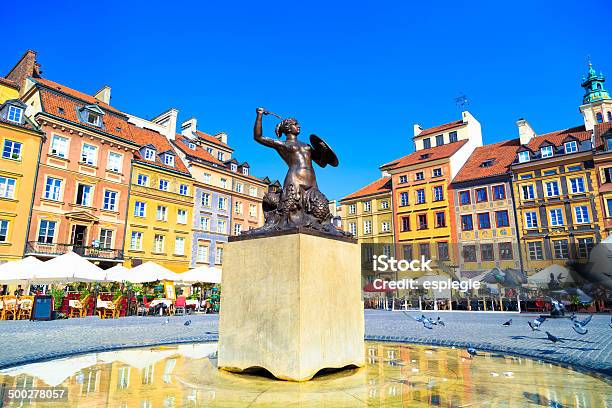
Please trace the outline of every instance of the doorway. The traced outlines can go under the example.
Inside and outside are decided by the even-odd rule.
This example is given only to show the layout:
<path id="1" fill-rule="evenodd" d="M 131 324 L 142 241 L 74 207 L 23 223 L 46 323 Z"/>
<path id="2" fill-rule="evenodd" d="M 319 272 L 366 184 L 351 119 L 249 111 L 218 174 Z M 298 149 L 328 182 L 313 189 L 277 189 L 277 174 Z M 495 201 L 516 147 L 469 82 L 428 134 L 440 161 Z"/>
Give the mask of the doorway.
<path id="1" fill-rule="evenodd" d="M 86 237 L 87 227 L 83 225 L 73 225 L 72 230 L 71 244 L 75 247 L 84 247 L 86 242 Z"/>

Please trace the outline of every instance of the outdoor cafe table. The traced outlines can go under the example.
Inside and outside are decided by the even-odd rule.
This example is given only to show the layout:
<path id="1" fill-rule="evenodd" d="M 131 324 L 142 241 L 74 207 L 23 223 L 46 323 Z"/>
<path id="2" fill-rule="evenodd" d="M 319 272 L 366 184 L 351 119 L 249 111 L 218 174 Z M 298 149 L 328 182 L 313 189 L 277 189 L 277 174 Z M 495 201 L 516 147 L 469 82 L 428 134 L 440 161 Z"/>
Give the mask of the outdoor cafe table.
<path id="1" fill-rule="evenodd" d="M 150 307 L 154 308 L 158 305 L 163 303 L 164 304 L 169 308 L 172 306 L 173 302 L 171 299 L 156 299 L 152 301 L 151 300 Z M 163 308 L 160 308 L 160 317 L 163 313 Z"/>

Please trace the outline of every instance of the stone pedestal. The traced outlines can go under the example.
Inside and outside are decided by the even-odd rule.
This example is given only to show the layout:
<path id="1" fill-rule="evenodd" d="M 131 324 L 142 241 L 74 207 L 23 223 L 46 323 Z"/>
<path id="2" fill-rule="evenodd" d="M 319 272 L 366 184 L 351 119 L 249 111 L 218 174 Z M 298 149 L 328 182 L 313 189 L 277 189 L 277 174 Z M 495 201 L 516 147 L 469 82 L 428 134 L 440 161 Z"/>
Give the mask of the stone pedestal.
<path id="1" fill-rule="evenodd" d="M 220 309 L 218 366 L 222 369 L 239 373 L 250 368 L 264 368 L 281 380 L 308 381 L 321 369 L 365 365 L 363 303 L 361 298 L 360 257 L 359 246 L 352 240 L 315 235 L 299 230 L 260 237 L 233 237 L 225 246 Z"/>

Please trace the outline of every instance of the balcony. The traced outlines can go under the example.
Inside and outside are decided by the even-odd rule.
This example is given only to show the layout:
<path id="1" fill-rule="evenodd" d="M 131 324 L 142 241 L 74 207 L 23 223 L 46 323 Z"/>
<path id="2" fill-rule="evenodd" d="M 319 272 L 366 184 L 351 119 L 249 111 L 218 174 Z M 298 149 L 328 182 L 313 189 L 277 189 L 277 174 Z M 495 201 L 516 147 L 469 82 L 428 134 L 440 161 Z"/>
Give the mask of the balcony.
<path id="1" fill-rule="evenodd" d="M 33 255 L 53 257 L 62 255 L 70 251 L 72 251 L 81 256 L 88 259 L 94 260 L 123 261 L 124 257 L 123 250 L 88 246 L 81 246 L 70 244 L 63 244 L 53 243 L 51 244 L 34 241 L 29 241 L 26 246 L 25 255 Z"/>

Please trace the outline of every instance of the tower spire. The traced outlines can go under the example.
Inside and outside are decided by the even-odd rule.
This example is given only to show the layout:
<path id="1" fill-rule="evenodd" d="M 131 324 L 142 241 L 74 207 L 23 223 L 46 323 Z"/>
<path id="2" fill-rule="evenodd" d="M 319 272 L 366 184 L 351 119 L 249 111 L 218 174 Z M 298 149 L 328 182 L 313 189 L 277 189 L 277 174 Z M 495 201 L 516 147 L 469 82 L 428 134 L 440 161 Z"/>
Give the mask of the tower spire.
<path id="1" fill-rule="evenodd" d="M 585 90 L 585 94 L 583 98 L 583 104 L 587 104 L 604 99 L 611 99 L 608 93 L 604 87 L 605 77 L 601 72 L 598 76 L 596 71 L 593 67 L 591 59 L 589 54 L 587 59 L 588 63 L 588 74 L 586 78 L 583 78 L 581 85 Z"/>

